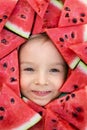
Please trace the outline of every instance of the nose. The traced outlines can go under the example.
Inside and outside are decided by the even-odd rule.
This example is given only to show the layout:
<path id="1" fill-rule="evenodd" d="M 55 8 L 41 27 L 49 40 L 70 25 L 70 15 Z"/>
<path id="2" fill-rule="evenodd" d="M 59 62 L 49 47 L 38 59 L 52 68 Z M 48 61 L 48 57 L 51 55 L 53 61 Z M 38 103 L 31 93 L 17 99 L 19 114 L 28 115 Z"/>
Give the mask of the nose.
<path id="1" fill-rule="evenodd" d="M 46 85 L 44 86 L 48 85 L 48 81 L 47 74 L 44 72 L 43 71 L 39 72 L 36 76 L 35 83 L 37 85 L 44 85 L 42 86 Z"/>

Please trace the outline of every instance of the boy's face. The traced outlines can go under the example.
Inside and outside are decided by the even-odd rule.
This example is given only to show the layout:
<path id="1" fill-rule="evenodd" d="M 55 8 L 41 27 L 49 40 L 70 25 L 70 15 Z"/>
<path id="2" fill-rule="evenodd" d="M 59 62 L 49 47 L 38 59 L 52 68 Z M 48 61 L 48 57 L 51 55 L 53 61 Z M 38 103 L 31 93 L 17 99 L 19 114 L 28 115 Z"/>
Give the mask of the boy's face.
<path id="1" fill-rule="evenodd" d="M 58 96 L 59 94 L 58 90 L 62 85 L 64 81 L 65 77 L 65 65 L 64 61 L 61 56 L 58 52 L 56 48 L 54 46 L 50 41 L 45 41 L 45 43 L 44 44 L 42 39 L 39 40 L 35 39 L 34 39 L 28 42 L 20 51 L 20 79 L 21 91 L 23 95 L 37 104 L 43 106 L 45 105 Z"/>

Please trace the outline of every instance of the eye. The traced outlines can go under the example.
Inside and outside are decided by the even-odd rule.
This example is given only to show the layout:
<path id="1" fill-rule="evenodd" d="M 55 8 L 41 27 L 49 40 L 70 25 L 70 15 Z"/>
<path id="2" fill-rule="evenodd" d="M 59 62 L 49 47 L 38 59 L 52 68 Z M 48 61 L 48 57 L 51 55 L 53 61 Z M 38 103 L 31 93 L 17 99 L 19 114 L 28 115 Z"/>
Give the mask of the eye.
<path id="1" fill-rule="evenodd" d="M 24 68 L 24 71 L 34 71 L 34 69 L 30 67 L 26 68 Z"/>
<path id="2" fill-rule="evenodd" d="M 53 68 L 49 70 L 51 71 L 49 72 L 60 72 L 60 70 L 55 68 Z"/>

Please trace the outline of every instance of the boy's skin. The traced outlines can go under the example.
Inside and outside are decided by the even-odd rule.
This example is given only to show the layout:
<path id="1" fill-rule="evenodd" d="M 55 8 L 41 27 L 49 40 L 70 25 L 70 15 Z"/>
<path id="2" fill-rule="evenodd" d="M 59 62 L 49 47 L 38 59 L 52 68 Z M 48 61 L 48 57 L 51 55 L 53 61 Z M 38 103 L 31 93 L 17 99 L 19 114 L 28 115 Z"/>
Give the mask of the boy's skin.
<path id="1" fill-rule="evenodd" d="M 24 96 L 40 106 L 44 106 L 57 97 L 61 93 L 58 91 L 64 82 L 65 81 L 66 69 L 66 65 L 64 60 L 56 48 L 53 44 L 51 40 L 46 36 L 41 35 L 37 35 L 39 36 L 32 38 L 26 43 L 21 47 L 19 56 L 20 64 L 20 79 L 21 91 Z"/>

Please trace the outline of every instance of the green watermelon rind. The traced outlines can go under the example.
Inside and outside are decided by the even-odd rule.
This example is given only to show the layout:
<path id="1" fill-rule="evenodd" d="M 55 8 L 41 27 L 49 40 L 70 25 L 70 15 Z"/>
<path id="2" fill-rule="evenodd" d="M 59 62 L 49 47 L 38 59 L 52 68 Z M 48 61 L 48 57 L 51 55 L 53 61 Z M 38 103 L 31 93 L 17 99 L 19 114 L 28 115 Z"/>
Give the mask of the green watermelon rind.
<path id="1" fill-rule="evenodd" d="M 78 65 L 78 67 L 81 71 L 87 75 L 87 64 L 83 63 L 85 62 L 80 61 Z"/>
<path id="2" fill-rule="evenodd" d="M 73 69 L 74 69 L 80 60 L 81 59 L 77 56 L 69 65 L 70 68 Z"/>
<path id="3" fill-rule="evenodd" d="M 61 10 L 62 10 L 63 6 L 63 3 L 60 1 L 54 0 L 50 0 L 51 5 L 52 4 Z"/>
<path id="4" fill-rule="evenodd" d="M 10 129 L 13 130 L 26 130 L 33 126 L 34 125 L 41 120 L 41 116 L 39 114 L 35 114 L 31 119 L 22 125 L 16 128 Z"/>
<path id="5" fill-rule="evenodd" d="M 25 38 L 29 38 L 30 34 L 30 32 L 27 32 L 23 30 L 23 29 L 18 26 L 14 24 L 9 21 L 7 21 L 5 25 L 8 29 L 21 36 Z"/>

